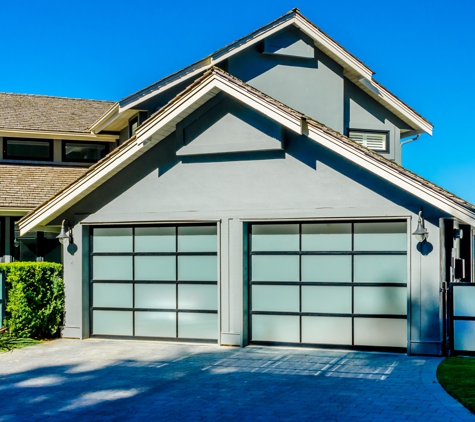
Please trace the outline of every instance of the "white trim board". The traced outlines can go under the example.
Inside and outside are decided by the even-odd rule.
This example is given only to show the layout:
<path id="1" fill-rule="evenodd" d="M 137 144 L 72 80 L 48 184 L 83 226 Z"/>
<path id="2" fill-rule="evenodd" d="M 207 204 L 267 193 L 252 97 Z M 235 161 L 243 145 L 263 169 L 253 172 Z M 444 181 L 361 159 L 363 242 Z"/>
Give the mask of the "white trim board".
<path id="1" fill-rule="evenodd" d="M 45 225 L 102 184 L 152 147 L 165 138 L 176 129 L 176 124 L 218 93 L 223 92 L 270 118 L 296 133 L 307 135 L 309 138 L 412 194 L 471 225 L 475 226 L 475 212 L 471 211 L 432 188 L 400 171 L 391 163 L 382 158 L 373 156 L 364 148 L 345 137 L 312 121 L 301 114 L 285 107 L 269 97 L 218 69 L 213 69 L 203 76 L 200 81 L 188 88 L 178 97 L 146 121 L 137 131 L 136 135 L 101 161 L 92 167 L 74 183 L 28 215 L 19 222 L 20 231 L 22 235 L 39 226 Z M 342 137 L 350 141 L 345 142 Z"/>

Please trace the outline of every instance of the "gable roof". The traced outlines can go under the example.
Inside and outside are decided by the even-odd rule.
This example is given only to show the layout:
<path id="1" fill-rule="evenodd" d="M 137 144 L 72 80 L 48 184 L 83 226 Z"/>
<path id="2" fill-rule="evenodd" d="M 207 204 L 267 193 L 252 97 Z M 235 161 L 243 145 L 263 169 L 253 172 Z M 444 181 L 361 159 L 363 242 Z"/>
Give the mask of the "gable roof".
<path id="1" fill-rule="evenodd" d="M 51 132 L 75 134 L 90 134 L 90 128 L 95 121 L 117 103 L 106 101 L 77 99 L 49 96 L 20 94 L 0 93 L 0 131 L 20 131 L 25 132 L 30 131 Z"/>
<path id="2" fill-rule="evenodd" d="M 86 171 L 87 168 L 50 166 L 16 165 L 4 164 L 0 164 L 0 192 L 2 193 L 0 197 L 0 210 L 3 208 L 26 209 L 30 210 L 40 205 L 48 198 L 74 181 Z"/>
<path id="3" fill-rule="evenodd" d="M 176 130 L 176 124 L 220 92 L 224 92 L 239 101 L 274 120 L 295 133 L 302 134 L 377 175 L 455 217 L 475 226 L 475 206 L 409 171 L 401 166 L 358 144 L 347 137 L 296 111 L 230 75 L 218 68 L 212 68 L 181 93 L 144 122 L 136 131 L 136 135 L 110 153 L 103 159 L 91 167 L 76 181 L 55 195 L 42 205 L 20 220 L 19 225 L 22 234 L 34 228 L 46 224 L 83 198 L 144 153 Z"/>
<path id="4" fill-rule="evenodd" d="M 430 122 L 372 78 L 374 72 L 361 61 L 334 40 L 300 13 L 299 9 L 293 9 L 286 14 L 251 33 L 220 49 L 201 60 L 192 64 L 121 100 L 115 114 L 117 117 L 121 113 L 136 107 L 142 102 L 190 78 L 197 77 L 205 71 L 244 49 L 285 28 L 292 25 L 296 27 L 312 39 L 317 47 L 343 67 L 344 75 L 382 105 L 387 108 L 416 131 L 432 134 L 433 126 Z M 107 113 L 94 124 L 93 129 L 99 129 L 107 122 L 111 121 L 112 116 Z"/>

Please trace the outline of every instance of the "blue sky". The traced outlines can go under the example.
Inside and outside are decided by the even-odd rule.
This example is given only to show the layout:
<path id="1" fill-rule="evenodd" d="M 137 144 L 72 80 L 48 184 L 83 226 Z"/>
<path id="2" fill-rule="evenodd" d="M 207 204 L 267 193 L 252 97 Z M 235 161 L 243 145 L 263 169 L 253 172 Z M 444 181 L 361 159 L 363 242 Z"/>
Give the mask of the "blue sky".
<path id="1" fill-rule="evenodd" d="M 102 0 L 61 1 L 17 0 L 2 4 L 2 59 L 0 69 L 0 91 L 98 99 L 117 100 L 201 58 L 296 7 L 307 17 L 376 72 L 375 79 L 433 123 L 435 127 L 433 136 L 423 135 L 419 141 L 404 146 L 402 165 L 475 204 L 475 136 L 472 132 L 475 118 L 475 79 L 472 75 L 475 68 L 475 2 L 471 0 L 368 0 L 359 2 L 343 0 L 322 1 L 292 0 L 217 2 L 137 0 L 133 2 Z"/>

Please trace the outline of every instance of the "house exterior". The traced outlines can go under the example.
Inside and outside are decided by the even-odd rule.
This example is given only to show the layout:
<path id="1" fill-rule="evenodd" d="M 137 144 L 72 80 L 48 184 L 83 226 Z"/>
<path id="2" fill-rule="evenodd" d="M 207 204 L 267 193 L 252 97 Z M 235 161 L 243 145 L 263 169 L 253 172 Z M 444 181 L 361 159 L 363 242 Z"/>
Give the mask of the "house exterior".
<path id="1" fill-rule="evenodd" d="M 58 191 L 73 182 L 93 163 L 102 158 L 115 147 L 119 138 L 118 134 L 111 133 L 96 135 L 87 129 L 112 106 L 113 102 L 87 100 L 31 95 L 0 93 L 0 262 L 16 260 L 28 261 L 43 260 L 61 262 L 61 250 L 56 239 L 58 229 L 50 228 L 43 231 L 31 231 L 21 238 L 16 223 L 23 216 L 41 204 Z"/>
<path id="2" fill-rule="evenodd" d="M 446 351 L 447 284 L 456 281 L 472 282 L 472 228 L 475 224 L 475 206 L 401 167 L 401 140 L 424 133 L 432 134 L 432 124 L 373 79 L 371 70 L 294 9 L 285 15 L 206 58 L 112 105 L 88 130 L 96 135 L 118 133 L 118 147 L 18 222 L 21 235 L 63 226 L 71 236 L 62 249 L 66 292 L 65 337 L 87 338 L 92 336 L 206 342 L 238 346 L 254 344 L 331 347 L 404 351 L 413 354 L 441 355 Z M 412 233 L 419 229 L 429 236 L 420 242 Z M 472 320 L 463 329 L 472 330 Z"/>

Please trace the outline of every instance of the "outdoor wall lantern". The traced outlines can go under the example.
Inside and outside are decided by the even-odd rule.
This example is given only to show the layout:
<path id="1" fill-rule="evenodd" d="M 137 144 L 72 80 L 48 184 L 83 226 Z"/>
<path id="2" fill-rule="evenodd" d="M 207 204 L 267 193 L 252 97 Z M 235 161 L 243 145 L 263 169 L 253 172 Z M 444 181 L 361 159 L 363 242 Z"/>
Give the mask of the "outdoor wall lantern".
<path id="1" fill-rule="evenodd" d="M 422 217 L 422 209 L 419 213 L 418 224 L 417 228 L 413 234 L 419 242 L 423 242 L 426 241 L 429 236 L 429 234 L 427 230 L 424 226 L 424 221 Z"/>
<path id="2" fill-rule="evenodd" d="M 68 241 L 69 241 L 69 245 L 73 244 L 73 236 L 72 229 L 70 225 L 68 220 L 63 220 L 62 223 L 61 230 L 60 234 L 56 237 L 60 242 L 60 243 L 64 245 Z"/>

